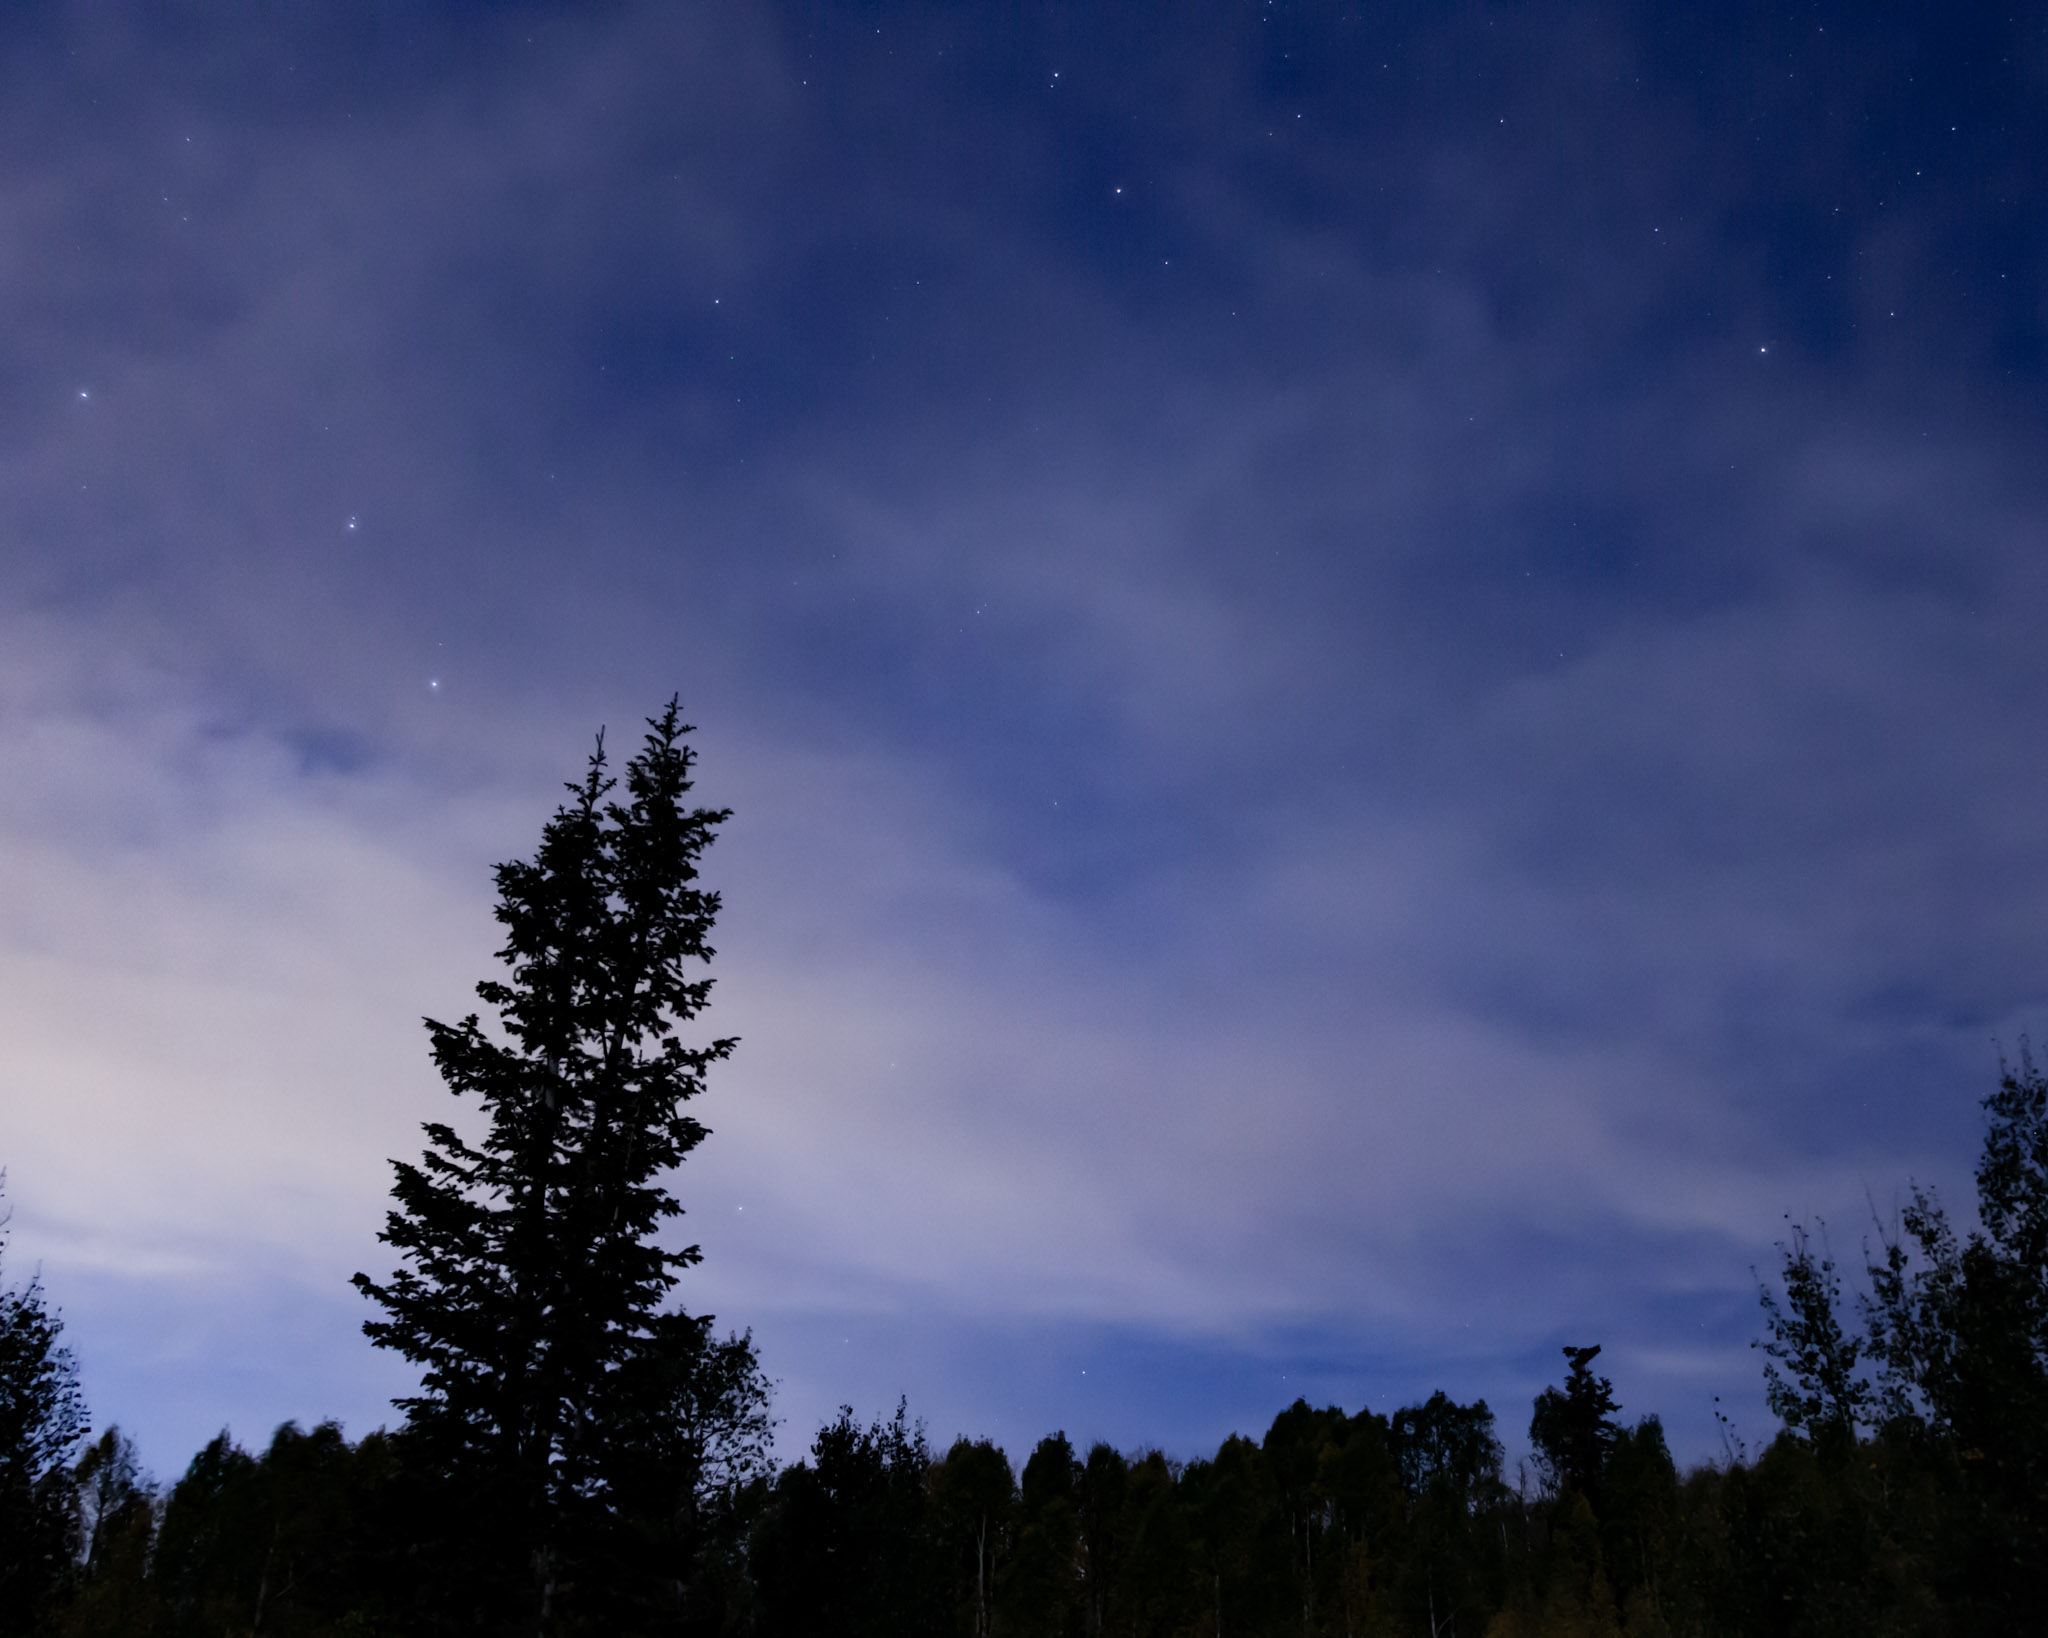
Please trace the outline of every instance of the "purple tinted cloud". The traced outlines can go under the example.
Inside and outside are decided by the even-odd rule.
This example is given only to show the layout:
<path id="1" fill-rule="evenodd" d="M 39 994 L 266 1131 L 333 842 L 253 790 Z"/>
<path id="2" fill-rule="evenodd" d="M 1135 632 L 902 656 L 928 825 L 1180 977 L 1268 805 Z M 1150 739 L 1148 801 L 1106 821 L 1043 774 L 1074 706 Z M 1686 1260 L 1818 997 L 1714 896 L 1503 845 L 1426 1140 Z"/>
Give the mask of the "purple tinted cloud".
<path id="1" fill-rule="evenodd" d="M 5 45 L 0 463 L 14 567 L 0 596 L 5 1154 L 21 1239 L 70 1313 L 101 1415 L 136 1424 L 165 1468 L 225 1419 L 250 1438 L 286 1414 L 375 1420 L 396 1379 L 359 1339 L 345 1275 L 374 1257 L 385 1165 L 441 1107 L 415 1019 L 461 1012 L 490 952 L 488 865 L 524 850 L 599 721 L 619 740 L 676 686 L 702 726 L 705 798 L 730 805 L 716 1027 L 743 1035 L 682 1190 L 709 1258 L 688 1300 L 761 1333 L 796 1443 L 830 1405 L 911 1391 L 943 1427 L 1195 1442 L 1260 1422 L 1297 1390 L 1386 1406 L 1442 1386 L 1492 1397 L 1512 1433 L 1561 1340 L 1607 1340 L 1624 1398 L 1706 1453 L 1712 1392 L 1755 1407 L 1751 1275 L 1790 1210 L 1852 1226 L 1907 1173 L 1959 1185 L 1994 1056 L 2041 1012 L 2040 536 L 2038 251 L 2022 157 L 2034 58 L 1966 31 L 1920 58 L 1869 26 L 1822 41 L 1696 34 L 1667 20 L 1467 9 L 1423 25 L 1217 10 L 1178 32 L 1070 13 L 972 28 L 935 14 L 534 10 L 479 21 L 133 24 L 62 13 Z"/>

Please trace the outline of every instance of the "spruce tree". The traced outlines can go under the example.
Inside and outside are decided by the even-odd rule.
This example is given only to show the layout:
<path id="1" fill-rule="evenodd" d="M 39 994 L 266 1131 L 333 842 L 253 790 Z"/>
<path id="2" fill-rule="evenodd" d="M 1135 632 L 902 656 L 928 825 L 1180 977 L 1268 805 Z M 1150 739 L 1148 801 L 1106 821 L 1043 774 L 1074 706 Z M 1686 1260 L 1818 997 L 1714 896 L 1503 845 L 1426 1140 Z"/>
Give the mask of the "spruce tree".
<path id="1" fill-rule="evenodd" d="M 1599 1345 L 1563 1348 L 1569 1367 L 1564 1387 L 1546 1387 L 1536 1398 L 1530 1429 L 1531 1444 L 1552 1494 L 1574 1491 L 1586 1497 L 1598 1509 L 1605 1470 L 1619 1430 L 1615 1415 L 1617 1405 L 1610 1380 L 1593 1372 L 1592 1362 L 1602 1350 Z"/>
<path id="2" fill-rule="evenodd" d="M 686 806 L 693 755 L 673 699 L 624 769 L 624 801 L 615 800 L 601 732 L 585 773 L 545 828 L 535 857 L 496 869 L 505 976 L 476 986 L 497 1023 L 426 1021 L 434 1062 L 451 1093 L 481 1105 L 481 1136 L 431 1121 L 420 1163 L 395 1162 L 395 1203 L 382 1234 L 402 1265 L 387 1281 L 354 1280 L 384 1311 L 365 1331 L 421 1369 L 419 1392 L 397 1402 L 407 1416 L 401 1442 L 414 1470 L 445 1482 L 447 1502 L 428 1507 L 443 1529 L 448 1624 L 549 1632 L 591 1618 L 620 1588 L 619 1544 L 648 1537 L 642 1521 L 620 1518 L 645 1453 L 671 1422 L 679 1368 L 705 1358 L 706 1322 L 667 1309 L 678 1272 L 699 1260 L 698 1248 L 667 1249 L 657 1236 L 682 1210 L 662 1180 L 707 1134 L 684 1109 L 733 1040 L 687 1045 L 677 1032 L 705 1008 L 717 894 L 697 886 L 699 858 L 728 812 Z M 760 1424 L 758 1371 L 735 1402 Z"/>

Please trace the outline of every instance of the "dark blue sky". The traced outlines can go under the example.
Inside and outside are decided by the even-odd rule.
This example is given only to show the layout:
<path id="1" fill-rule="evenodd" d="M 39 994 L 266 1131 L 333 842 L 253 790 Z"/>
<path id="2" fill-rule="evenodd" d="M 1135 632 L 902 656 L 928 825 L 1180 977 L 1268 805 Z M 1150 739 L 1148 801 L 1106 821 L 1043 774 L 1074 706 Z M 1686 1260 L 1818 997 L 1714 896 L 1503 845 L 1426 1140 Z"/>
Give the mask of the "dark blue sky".
<path id="1" fill-rule="evenodd" d="M 493 946 L 489 865 L 525 851 L 600 722 L 618 738 L 678 688 L 698 725 L 705 798 L 736 810 L 711 864 L 725 898 L 713 1026 L 743 1036 L 680 1188 L 708 1258 L 685 1298 L 761 1339 L 794 1449 L 842 1399 L 1025 1445 L 1050 1429 L 1190 1453 L 1306 1394 L 1352 1407 L 1485 1394 L 1513 1446 L 1564 1342 L 1600 1341 L 1626 1411 L 1662 1413 L 1683 1456 L 1715 1453 L 1714 1394 L 1761 1437 L 1754 1280 L 1785 1220 L 1824 1214 L 1845 1257 L 1910 1176 L 1965 1198 L 1981 1093 L 2048 1001 L 2047 711 L 2048 9 L 2027 7 L 879 6 L 41 8 L 0 25 L 0 1130 L 19 1268 L 40 1259 L 94 1399 L 166 1474 L 225 1421 L 250 1440 L 287 1415 L 374 1426 L 401 1377 L 363 1341 L 348 1273 L 375 1264 L 389 1158 L 444 1112 L 416 1019 L 460 1014 Z"/>

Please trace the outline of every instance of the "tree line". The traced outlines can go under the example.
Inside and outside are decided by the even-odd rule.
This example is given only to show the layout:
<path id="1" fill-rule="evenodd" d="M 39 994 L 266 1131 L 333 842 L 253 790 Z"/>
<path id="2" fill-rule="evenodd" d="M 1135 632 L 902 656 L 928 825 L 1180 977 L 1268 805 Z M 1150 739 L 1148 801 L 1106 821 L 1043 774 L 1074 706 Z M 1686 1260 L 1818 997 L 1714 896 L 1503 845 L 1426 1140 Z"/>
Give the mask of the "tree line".
<path id="1" fill-rule="evenodd" d="M 1960 1229 L 1926 1190 L 1876 1242 L 1865 1296 L 1851 1305 L 1823 1233 L 1794 1230 L 1762 1299 L 1765 1390 L 1782 1429 L 1768 1445 L 1679 1472 L 1655 1416 L 1625 1419 L 1593 1345 L 1566 1348 L 1561 1378 L 1530 1407 L 1529 1461 L 1508 1472 L 1492 1409 L 1439 1394 L 1386 1414 L 1293 1403 L 1264 1430 L 1192 1460 L 1047 1436 L 1018 1460 L 985 1439 L 934 1447 L 906 1407 L 867 1423 L 845 1407 L 795 1463 L 773 1463 L 768 1384 L 754 1342 L 674 1303 L 674 1285 L 698 1254 L 662 1240 L 680 1210 L 666 1183 L 705 1131 L 683 1108 L 734 1042 L 682 1038 L 707 1003 L 717 896 L 698 885 L 697 864 L 726 813 L 691 806 L 689 730 L 672 701 L 615 783 L 600 744 L 530 859 L 497 869 L 505 975 L 477 987 L 495 1017 L 426 1026 L 443 1081 L 478 1112 L 468 1131 L 429 1121 L 421 1159 L 395 1164 L 390 1275 L 356 1279 L 375 1311 L 365 1330 L 419 1370 L 396 1427 L 350 1442 L 336 1424 L 286 1425 L 255 1453 L 220 1435 L 166 1488 L 152 1484 L 117 1428 L 92 1437 L 72 1362 L 40 1284 L 0 1289 L 0 1635 L 525 1634 L 1042 1638 L 1426 1634 L 1429 1638 L 2027 1632 L 2048 1616 L 2048 1084 L 2024 1051 L 1987 1100 L 1974 1227 Z"/>

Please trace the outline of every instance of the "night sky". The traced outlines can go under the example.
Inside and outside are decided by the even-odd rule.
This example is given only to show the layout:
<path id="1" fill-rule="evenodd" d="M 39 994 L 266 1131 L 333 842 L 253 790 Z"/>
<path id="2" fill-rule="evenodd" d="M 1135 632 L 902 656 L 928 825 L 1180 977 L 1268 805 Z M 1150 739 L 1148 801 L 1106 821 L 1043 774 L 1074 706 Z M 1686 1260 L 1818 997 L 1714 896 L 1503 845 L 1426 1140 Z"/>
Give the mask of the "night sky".
<path id="1" fill-rule="evenodd" d="M 449 1112 L 418 1019 L 461 1017 L 496 945 L 490 866 L 526 853 L 601 724 L 621 747 L 673 691 L 699 726 L 700 798 L 734 813 L 706 863 L 724 898 L 708 1032 L 743 1038 L 696 1111 L 714 1131 L 677 1180 L 705 1258 L 681 1296 L 759 1339 L 792 1456 L 839 1402 L 1026 1449 L 1051 1429 L 1192 1456 L 1301 1396 L 1387 1412 L 1439 1388 L 1492 1403 L 1512 1454 L 1563 1344 L 1598 1342 L 1627 1416 L 1660 1412 L 1682 1461 L 1720 1454 L 1714 1395 L 1752 1446 L 1764 1438 L 1755 1276 L 1793 1221 L 1822 1217 L 1845 1263 L 1915 1178 L 1966 1205 L 1982 1095 L 2048 1010 L 2048 8 L 1869 5 L 15 6 L 0 23 L 0 1149 L 14 1214 L 8 1278 L 42 1267 L 100 1426 L 118 1421 L 167 1478 L 223 1423 L 253 1443 L 286 1417 L 376 1427 L 408 1378 L 359 1334 L 393 1158 Z"/>

